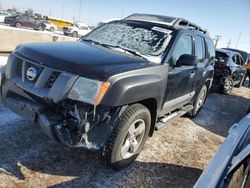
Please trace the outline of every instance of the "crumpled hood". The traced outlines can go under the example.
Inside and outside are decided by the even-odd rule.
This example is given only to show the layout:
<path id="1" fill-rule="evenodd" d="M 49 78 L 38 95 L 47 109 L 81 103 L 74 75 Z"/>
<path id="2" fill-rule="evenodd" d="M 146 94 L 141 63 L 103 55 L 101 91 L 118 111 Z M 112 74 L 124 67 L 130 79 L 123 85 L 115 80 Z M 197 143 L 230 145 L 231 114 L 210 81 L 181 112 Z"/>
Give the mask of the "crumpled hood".
<path id="1" fill-rule="evenodd" d="M 127 71 L 146 67 L 151 66 L 155 66 L 155 64 L 149 62 L 144 59 L 138 57 L 134 57 L 123 53 L 100 47 L 94 46 L 88 43 L 77 41 L 79 42 L 60 42 L 40 43 L 24 44 L 17 47 L 14 53 L 37 63 L 43 65 L 59 70 L 75 74 L 82 76 L 99 80 L 107 80 L 111 76 L 115 74 Z"/>

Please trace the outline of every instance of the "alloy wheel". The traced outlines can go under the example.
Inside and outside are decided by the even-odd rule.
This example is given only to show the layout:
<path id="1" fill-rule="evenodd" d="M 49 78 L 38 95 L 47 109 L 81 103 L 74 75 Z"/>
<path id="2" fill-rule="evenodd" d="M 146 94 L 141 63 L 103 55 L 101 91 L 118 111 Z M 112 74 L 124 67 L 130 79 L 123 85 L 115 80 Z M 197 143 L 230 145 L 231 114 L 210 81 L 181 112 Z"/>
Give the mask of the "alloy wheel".
<path id="1" fill-rule="evenodd" d="M 121 148 L 121 156 L 123 159 L 127 159 L 134 155 L 137 151 L 141 144 L 145 133 L 146 126 L 144 120 L 140 119 L 137 120 L 131 124 L 126 135 L 124 139 L 123 144 Z"/>

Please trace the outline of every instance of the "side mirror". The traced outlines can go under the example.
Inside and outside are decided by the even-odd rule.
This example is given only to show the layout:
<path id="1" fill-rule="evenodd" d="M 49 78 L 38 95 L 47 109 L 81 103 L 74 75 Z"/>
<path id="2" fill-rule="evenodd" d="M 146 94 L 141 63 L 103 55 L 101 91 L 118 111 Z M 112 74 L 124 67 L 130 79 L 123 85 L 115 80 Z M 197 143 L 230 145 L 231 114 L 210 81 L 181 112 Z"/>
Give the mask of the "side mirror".
<path id="1" fill-rule="evenodd" d="M 196 66 L 197 62 L 197 60 L 196 56 L 187 54 L 184 54 L 180 56 L 176 63 L 177 66 Z"/>

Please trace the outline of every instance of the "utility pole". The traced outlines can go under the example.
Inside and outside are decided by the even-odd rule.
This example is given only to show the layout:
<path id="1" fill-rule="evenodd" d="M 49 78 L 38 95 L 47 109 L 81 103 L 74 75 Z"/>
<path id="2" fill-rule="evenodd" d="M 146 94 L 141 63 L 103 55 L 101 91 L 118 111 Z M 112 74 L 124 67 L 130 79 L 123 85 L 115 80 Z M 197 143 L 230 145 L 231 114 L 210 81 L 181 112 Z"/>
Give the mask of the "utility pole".
<path id="1" fill-rule="evenodd" d="M 240 32 L 236 43 L 235 50 L 237 48 L 239 41 L 241 37 L 241 32 Z"/>
<path id="2" fill-rule="evenodd" d="M 217 47 L 218 42 L 222 36 L 218 35 L 215 35 L 215 40 L 214 38 L 215 42 L 215 47 Z"/>
<path id="3" fill-rule="evenodd" d="M 81 12 L 82 4 L 82 0 L 80 0 L 80 1 L 79 14 L 78 19 L 80 22 Z"/>
<path id="4" fill-rule="evenodd" d="M 231 40 L 231 39 L 228 40 L 230 41 L 226 44 L 228 44 L 227 47 L 228 49 L 230 46 L 231 43 L 232 45 Z"/>

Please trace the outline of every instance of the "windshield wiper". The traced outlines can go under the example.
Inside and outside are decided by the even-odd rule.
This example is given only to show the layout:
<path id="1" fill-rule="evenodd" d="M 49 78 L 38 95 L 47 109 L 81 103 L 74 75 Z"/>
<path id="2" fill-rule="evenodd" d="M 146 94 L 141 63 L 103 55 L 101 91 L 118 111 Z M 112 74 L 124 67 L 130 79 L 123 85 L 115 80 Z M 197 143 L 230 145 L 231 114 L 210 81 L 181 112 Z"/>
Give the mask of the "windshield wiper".
<path id="1" fill-rule="evenodd" d="M 137 51 L 133 50 L 123 47 L 116 45 L 117 46 L 107 44 L 101 43 L 97 41 L 95 41 L 91 39 L 86 39 L 82 38 L 81 40 L 87 42 L 89 42 L 93 44 L 102 46 L 110 49 L 115 49 L 113 48 L 124 50 L 122 51 L 127 52 L 131 54 L 145 59 L 148 60 L 145 56 L 146 55 L 144 55 Z"/>
<path id="2" fill-rule="evenodd" d="M 144 58 L 144 59 L 148 60 L 146 57 L 146 55 L 144 55 L 141 53 L 137 51 L 129 49 L 130 48 L 126 48 L 121 46 L 116 45 L 118 46 L 108 45 L 106 46 L 109 46 L 111 48 L 115 48 L 123 50 L 125 52 L 127 52 L 133 55 Z"/>
<path id="3" fill-rule="evenodd" d="M 86 39 L 82 38 L 81 41 L 83 41 L 91 43 L 96 45 L 100 45 L 105 47 L 109 47 L 108 46 L 104 44 L 97 41 L 95 41 L 91 39 Z"/>

